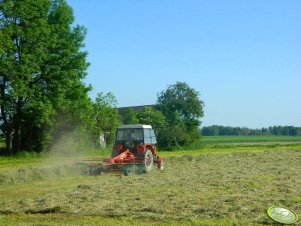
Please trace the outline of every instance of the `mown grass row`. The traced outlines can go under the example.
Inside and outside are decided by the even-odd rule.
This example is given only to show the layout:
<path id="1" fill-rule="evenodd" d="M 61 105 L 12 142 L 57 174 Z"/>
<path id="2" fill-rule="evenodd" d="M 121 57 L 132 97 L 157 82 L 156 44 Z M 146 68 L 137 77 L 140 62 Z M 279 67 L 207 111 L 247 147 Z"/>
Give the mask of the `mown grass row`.
<path id="1" fill-rule="evenodd" d="M 183 221 L 175 220 L 174 221 L 168 220 L 164 221 L 164 220 L 157 221 L 157 220 L 143 218 L 143 219 L 128 217 L 114 218 L 89 215 L 62 214 L 52 213 L 49 214 L 18 214 L 6 215 L 0 216 L 0 222 L 3 222 L 2 226 L 7 225 L 7 226 L 14 225 L 63 225 L 86 226 L 114 226 L 118 225 L 127 226 L 137 225 L 142 226 L 156 225 L 161 226 L 171 226 L 169 225 L 178 226 L 187 225 L 208 226 L 212 226 L 221 225 L 225 226 L 242 225 L 250 225 L 250 222 L 247 220 L 234 221 L 229 219 L 210 219 L 212 220 L 204 219 L 199 219 Z M 252 223 L 253 226 L 259 225 L 261 224 Z"/>

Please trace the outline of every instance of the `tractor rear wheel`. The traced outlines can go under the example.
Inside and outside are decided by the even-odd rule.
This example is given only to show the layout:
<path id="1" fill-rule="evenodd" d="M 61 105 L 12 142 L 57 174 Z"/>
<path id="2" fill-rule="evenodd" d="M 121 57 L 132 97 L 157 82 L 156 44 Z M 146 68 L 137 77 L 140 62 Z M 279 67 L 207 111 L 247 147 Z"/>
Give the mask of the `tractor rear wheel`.
<path id="1" fill-rule="evenodd" d="M 144 158 L 145 172 L 148 173 L 152 170 L 153 164 L 154 161 L 152 152 L 148 149 L 147 149 L 145 153 Z"/>

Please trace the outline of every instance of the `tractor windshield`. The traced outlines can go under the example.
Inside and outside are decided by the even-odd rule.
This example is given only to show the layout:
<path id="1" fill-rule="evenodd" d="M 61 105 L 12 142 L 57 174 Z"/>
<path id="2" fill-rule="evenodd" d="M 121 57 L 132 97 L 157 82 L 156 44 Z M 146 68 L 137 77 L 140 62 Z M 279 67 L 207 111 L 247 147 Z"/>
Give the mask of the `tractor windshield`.
<path id="1" fill-rule="evenodd" d="M 132 129 L 118 129 L 117 131 L 117 135 L 116 137 L 117 141 L 135 140 L 143 140 L 143 130 L 141 129 L 134 129 L 130 128 Z"/>

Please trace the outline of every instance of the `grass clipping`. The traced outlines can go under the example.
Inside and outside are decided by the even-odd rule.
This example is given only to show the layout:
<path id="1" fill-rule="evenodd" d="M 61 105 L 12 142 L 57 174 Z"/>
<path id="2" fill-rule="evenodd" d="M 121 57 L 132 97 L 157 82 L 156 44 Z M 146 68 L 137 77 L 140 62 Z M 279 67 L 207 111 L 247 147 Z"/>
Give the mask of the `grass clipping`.
<path id="1" fill-rule="evenodd" d="M 113 174 L 107 174 L 96 177 L 79 177 L 71 190 L 49 192 L 37 198 L 25 198 L 19 197 L 17 201 L 0 201 L 3 213 L 54 213 L 77 214 L 90 216 L 115 217 L 131 217 L 141 219 L 152 219 L 156 221 L 196 221 L 200 219 L 230 219 L 233 223 L 247 220 L 251 223 L 264 224 L 270 223 L 265 213 L 268 207 L 276 205 L 285 206 L 292 209 L 297 213 L 301 213 L 301 177 L 300 179 L 301 169 L 300 165 L 301 151 L 264 151 L 266 152 L 246 153 L 201 154 L 193 156 L 187 155 L 179 157 L 171 157 L 166 160 L 166 169 L 162 172 L 155 170 L 148 174 L 126 176 L 117 176 Z"/>
<path id="2" fill-rule="evenodd" d="M 79 175 L 81 171 L 79 171 L 78 167 L 74 165 L 70 164 L 58 164 L 52 166 L 41 168 L 21 168 L 19 169 L 15 172 L 6 172 L 0 173 L 0 186 L 15 185 L 37 181 L 39 181 L 53 179 L 61 177 L 65 177 L 73 175 Z"/>

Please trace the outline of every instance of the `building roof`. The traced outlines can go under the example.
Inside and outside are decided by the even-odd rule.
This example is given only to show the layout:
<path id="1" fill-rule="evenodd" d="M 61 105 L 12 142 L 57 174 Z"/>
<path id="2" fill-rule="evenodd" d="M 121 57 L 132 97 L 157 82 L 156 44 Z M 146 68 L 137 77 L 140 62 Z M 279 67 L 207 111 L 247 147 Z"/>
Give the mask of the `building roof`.
<path id="1" fill-rule="evenodd" d="M 139 106 L 133 106 L 123 107 L 119 107 L 118 110 L 119 114 L 123 115 L 121 114 L 123 114 L 125 110 L 130 109 L 131 109 L 136 112 L 140 112 L 144 110 L 145 107 L 148 107 L 155 108 L 156 105 L 141 105 Z"/>
<path id="2" fill-rule="evenodd" d="M 118 129 L 122 129 L 135 128 L 139 129 L 141 128 L 152 129 L 151 125 L 147 125 L 137 124 L 134 124 L 130 125 L 123 125 L 118 127 Z"/>

